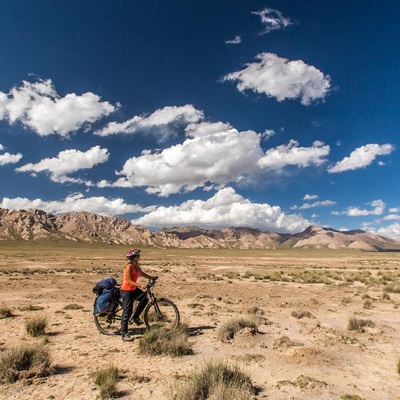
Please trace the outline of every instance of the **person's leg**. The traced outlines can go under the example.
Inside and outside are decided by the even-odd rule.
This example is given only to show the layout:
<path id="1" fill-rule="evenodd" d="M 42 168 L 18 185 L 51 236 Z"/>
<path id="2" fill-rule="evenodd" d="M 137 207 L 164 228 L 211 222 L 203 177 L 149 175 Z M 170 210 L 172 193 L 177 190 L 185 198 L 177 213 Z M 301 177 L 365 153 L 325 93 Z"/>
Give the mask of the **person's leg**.
<path id="1" fill-rule="evenodd" d="M 134 295 L 135 299 L 139 301 L 139 303 L 137 307 L 133 316 L 133 320 L 139 319 L 140 316 L 146 306 L 148 302 L 147 296 L 146 295 L 141 289 L 137 288 L 134 291 Z"/>
<path id="2" fill-rule="evenodd" d="M 133 295 L 133 291 L 127 291 L 121 290 L 120 292 L 121 294 L 123 309 L 121 320 L 121 335 L 123 336 L 127 334 L 128 332 L 128 321 L 130 316 L 131 316 L 133 309 L 133 303 L 134 299 Z"/>

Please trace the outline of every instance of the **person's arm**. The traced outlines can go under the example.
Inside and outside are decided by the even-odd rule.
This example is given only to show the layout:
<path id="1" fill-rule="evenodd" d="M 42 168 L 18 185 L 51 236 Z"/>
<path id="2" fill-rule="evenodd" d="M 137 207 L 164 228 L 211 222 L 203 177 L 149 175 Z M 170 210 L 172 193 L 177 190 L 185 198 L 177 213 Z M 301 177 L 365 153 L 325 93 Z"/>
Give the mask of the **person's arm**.
<path id="1" fill-rule="evenodd" d="M 155 280 L 159 277 L 157 276 L 152 276 L 146 273 L 140 268 L 141 273 L 141 277 L 142 276 L 147 279 L 149 280 L 153 279 L 151 280 Z"/>

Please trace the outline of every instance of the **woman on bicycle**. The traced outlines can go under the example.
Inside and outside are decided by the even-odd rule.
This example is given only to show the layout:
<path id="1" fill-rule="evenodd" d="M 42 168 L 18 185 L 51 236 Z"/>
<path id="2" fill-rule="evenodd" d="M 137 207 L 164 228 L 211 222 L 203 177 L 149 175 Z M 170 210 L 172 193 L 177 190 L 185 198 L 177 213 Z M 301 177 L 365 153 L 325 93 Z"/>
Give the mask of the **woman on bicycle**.
<path id="1" fill-rule="evenodd" d="M 128 332 L 128 327 L 129 319 L 132 314 L 134 300 L 140 300 L 133 316 L 133 320 L 137 326 L 144 324 L 140 319 L 140 315 L 148 303 L 148 300 L 144 291 L 147 287 L 147 284 L 143 283 L 138 283 L 137 281 L 140 276 L 150 280 L 151 279 L 156 280 L 158 276 L 151 276 L 144 272 L 139 265 L 140 255 L 140 250 L 136 249 L 131 249 L 126 255 L 129 261 L 125 264 L 124 269 L 123 282 L 120 291 L 123 309 L 121 323 L 121 330 L 122 340 L 127 341 L 132 341 L 133 339 Z"/>

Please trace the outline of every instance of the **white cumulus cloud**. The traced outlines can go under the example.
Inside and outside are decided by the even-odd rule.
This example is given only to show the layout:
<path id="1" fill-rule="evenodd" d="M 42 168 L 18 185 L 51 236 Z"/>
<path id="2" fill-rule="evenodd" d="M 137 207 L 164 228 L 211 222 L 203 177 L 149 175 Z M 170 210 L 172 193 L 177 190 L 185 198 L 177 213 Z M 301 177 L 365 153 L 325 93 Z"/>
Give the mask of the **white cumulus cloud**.
<path id="1" fill-rule="evenodd" d="M 99 146 L 95 146 L 85 152 L 73 149 L 62 151 L 55 158 L 46 158 L 37 163 L 29 163 L 15 169 L 16 172 L 30 172 L 36 174 L 36 173 L 45 172 L 49 173 L 52 181 L 61 183 L 72 182 L 83 183 L 83 180 L 68 177 L 68 175 L 83 169 L 89 169 L 108 160 L 109 155 L 108 150 Z"/>
<path id="2" fill-rule="evenodd" d="M 157 110 L 150 115 L 136 116 L 122 123 L 114 122 L 109 123 L 106 127 L 101 130 L 95 132 L 96 135 L 102 136 L 106 136 L 125 133 L 126 134 L 133 134 L 141 132 L 155 136 L 160 142 L 164 142 L 170 137 L 175 136 L 179 127 L 185 126 L 188 124 L 197 122 L 203 119 L 204 115 L 202 111 L 198 110 L 190 104 L 183 106 L 168 106 Z"/>
<path id="3" fill-rule="evenodd" d="M 307 209 L 319 207 L 325 207 L 332 206 L 336 204 L 336 202 L 330 200 L 327 200 L 323 201 L 319 201 L 311 203 L 304 203 L 301 207 L 300 205 L 299 209 Z"/>
<path id="4" fill-rule="evenodd" d="M 8 152 L 4 152 L 6 153 L 0 154 L 0 166 L 8 164 L 14 164 L 20 161 L 22 157 L 23 157 L 21 153 L 12 154 Z M 0 151 L 4 151 L 5 150 L 4 146 L 0 144 Z"/>
<path id="5" fill-rule="evenodd" d="M 314 142 L 312 147 L 299 147 L 299 142 L 292 140 L 286 145 L 281 145 L 267 150 L 264 156 L 258 160 L 259 167 L 263 169 L 280 170 L 288 166 L 307 167 L 311 165 L 316 165 L 318 166 L 327 161 L 325 158 L 329 153 L 330 149 L 329 145 L 325 145 L 321 142 Z"/>
<path id="6" fill-rule="evenodd" d="M 185 132 L 188 137 L 203 137 L 228 131 L 234 128 L 228 123 L 218 122 L 200 122 L 198 123 L 191 123 L 185 128 Z"/>
<path id="7" fill-rule="evenodd" d="M 376 144 L 368 144 L 357 148 L 352 152 L 351 152 L 350 156 L 345 158 L 334 165 L 328 168 L 328 173 L 338 173 L 343 172 L 349 170 L 354 170 L 364 168 L 370 165 L 375 160 L 377 156 L 388 155 L 394 151 L 395 149 L 393 145 L 389 144 L 380 145 Z"/>
<path id="8" fill-rule="evenodd" d="M 265 34 L 275 30 L 283 29 L 290 25 L 292 25 L 292 21 L 288 18 L 284 17 L 281 12 L 275 9 L 269 8 L 262 9 L 264 10 L 251 13 L 260 16 L 262 23 L 265 27 L 261 34 Z"/>
<path id="9" fill-rule="evenodd" d="M 121 198 L 108 198 L 100 196 L 98 197 L 86 197 L 80 193 L 75 193 L 62 200 L 47 201 L 38 198 L 31 200 L 27 198 L 18 197 L 16 198 L 8 198 L 4 197 L 0 203 L 0 207 L 10 209 L 40 209 L 45 211 L 48 213 L 57 214 L 75 211 L 86 211 L 108 216 L 113 216 L 139 212 L 148 212 L 155 208 L 152 206 L 146 207 L 142 207 L 136 204 L 128 204 Z"/>
<path id="10" fill-rule="evenodd" d="M 385 227 L 377 228 L 375 228 L 371 227 L 367 229 L 367 231 L 373 234 L 378 235 L 392 239 L 400 242 L 400 223 L 398 222 L 392 224 Z"/>
<path id="11" fill-rule="evenodd" d="M 361 209 L 357 207 L 349 207 L 346 212 L 346 215 L 352 217 L 361 216 L 378 215 L 382 215 L 385 209 L 386 205 L 382 200 L 378 199 L 366 204 L 374 207 L 371 209 Z"/>
<path id="12" fill-rule="evenodd" d="M 318 195 L 314 195 L 306 194 L 303 198 L 304 201 L 310 200 L 314 200 L 318 198 L 319 197 Z"/>
<path id="13" fill-rule="evenodd" d="M 236 81 L 238 90 L 242 92 L 246 90 L 251 90 L 257 93 L 265 94 L 269 97 L 273 97 L 280 101 L 287 99 L 300 99 L 301 103 L 306 106 L 310 105 L 313 101 L 323 100 L 330 90 L 330 77 L 324 74 L 316 68 L 307 64 L 301 60 L 290 61 L 275 54 L 271 53 L 262 53 L 256 56 L 256 62 L 250 63 L 242 70 L 230 73 L 223 77 L 223 81 Z"/>
<path id="14" fill-rule="evenodd" d="M 41 136 L 46 136 L 54 134 L 64 137 L 69 137 L 71 133 L 79 129 L 87 124 L 93 123 L 103 117 L 107 116 L 116 110 L 116 107 L 107 102 L 100 101 L 100 97 L 90 92 L 79 95 L 71 93 L 63 97 L 58 96 L 51 79 L 37 81 L 33 83 L 24 81 L 21 86 L 12 88 L 8 94 L 0 92 L 0 119 L 7 119 L 10 124 L 17 122 L 21 123 L 26 127 L 34 131 Z"/>
<path id="15" fill-rule="evenodd" d="M 226 44 L 240 44 L 241 42 L 242 41 L 240 36 L 238 34 L 234 39 L 225 41 Z"/>
<path id="16" fill-rule="evenodd" d="M 98 186 L 134 187 L 141 186 L 147 186 L 147 192 L 165 196 L 184 190 L 189 191 L 212 184 L 223 185 L 228 182 L 240 181 L 246 175 L 254 173 L 255 163 L 262 155 L 259 135 L 253 131 L 238 132 L 235 128 L 224 131 L 206 136 L 199 135 L 193 138 L 187 139 L 181 144 L 175 145 L 158 152 L 145 151 L 138 157 L 133 157 L 127 160 L 119 173 L 122 177 L 112 184 L 105 182 L 100 182 Z"/>
<path id="17" fill-rule="evenodd" d="M 400 220 L 400 215 L 396 214 L 390 214 L 382 218 L 383 221 L 398 220 Z"/>
<path id="18" fill-rule="evenodd" d="M 269 230 L 277 232 L 287 232 L 296 233 L 303 230 L 309 226 L 311 222 L 296 214 L 289 215 L 284 213 L 279 206 L 274 206 L 264 203 L 254 203 L 238 194 L 232 187 L 227 187 L 219 190 L 216 194 L 207 200 L 190 200 L 176 206 L 171 206 L 167 207 L 161 206 L 141 217 L 132 221 L 133 223 L 159 227 L 166 227 L 192 225 L 210 228 L 218 228 L 234 226 L 249 226 L 263 230 Z"/>
<path id="19" fill-rule="evenodd" d="M 300 147 L 296 141 L 290 141 L 287 146 L 279 146 L 264 153 L 260 143 L 263 136 L 251 130 L 240 132 L 225 123 L 217 123 L 199 122 L 198 124 L 192 123 L 187 126 L 185 131 L 188 138 L 180 144 L 157 151 L 146 150 L 139 156 L 128 159 L 121 170 L 116 174 L 120 176 L 115 182 L 101 181 L 97 183 L 97 187 L 147 187 L 146 192 L 162 196 L 166 196 L 183 191 L 192 191 L 198 188 L 210 189 L 222 187 L 230 183 L 238 183 L 266 172 L 273 173 L 281 173 L 285 167 L 292 166 L 299 168 L 322 164 L 330 149 L 321 142 L 314 143 L 312 147 Z"/>

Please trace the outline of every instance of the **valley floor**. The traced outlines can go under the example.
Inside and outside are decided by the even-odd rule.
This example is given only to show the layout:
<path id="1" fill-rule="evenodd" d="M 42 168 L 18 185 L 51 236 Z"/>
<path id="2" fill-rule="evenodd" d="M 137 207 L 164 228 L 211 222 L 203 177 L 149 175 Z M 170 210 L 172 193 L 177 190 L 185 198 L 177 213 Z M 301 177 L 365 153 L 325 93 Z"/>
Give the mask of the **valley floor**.
<path id="1" fill-rule="evenodd" d="M 223 360 L 239 366 L 250 376 L 257 393 L 254 398 L 275 400 L 336 399 L 351 395 L 370 400 L 400 399 L 400 376 L 398 370 L 400 355 L 400 329 L 398 316 L 400 303 L 400 253 L 373 253 L 322 251 L 305 252 L 181 250 L 143 249 L 142 265 L 144 270 L 160 275 L 157 293 L 169 298 L 178 305 L 183 322 L 189 326 L 193 355 L 181 357 L 152 357 L 139 355 L 137 351 L 142 329 L 135 329 L 136 340 L 129 344 L 119 338 L 100 335 L 93 322 L 91 289 L 98 280 L 112 275 L 120 282 L 126 247 L 87 248 L 80 246 L 74 248 L 30 246 L 22 249 L 2 244 L 0 255 L 0 305 L 10 308 L 15 316 L 0 319 L 0 354 L 21 343 L 34 342 L 38 340 L 27 336 L 24 322 L 36 313 L 46 314 L 49 322 L 47 339 L 56 373 L 52 376 L 0 386 L 0 399 L 36 400 L 99 399 L 99 391 L 92 374 L 113 364 L 122 370 L 123 376 L 118 385 L 119 398 L 168 400 L 178 384 L 208 360 Z M 254 335 L 245 330 L 238 333 L 229 344 L 218 340 L 219 329 L 228 321 L 250 313 L 256 309 L 262 312 L 258 333 Z M 349 330 L 349 321 L 352 317 L 371 322 L 361 331 Z M 78 305 L 77 309 L 69 309 L 71 304 Z"/>

